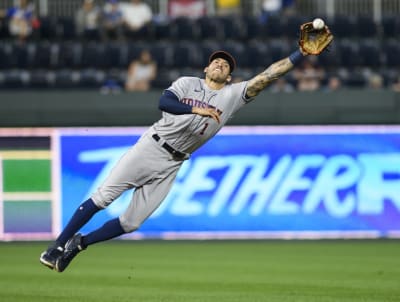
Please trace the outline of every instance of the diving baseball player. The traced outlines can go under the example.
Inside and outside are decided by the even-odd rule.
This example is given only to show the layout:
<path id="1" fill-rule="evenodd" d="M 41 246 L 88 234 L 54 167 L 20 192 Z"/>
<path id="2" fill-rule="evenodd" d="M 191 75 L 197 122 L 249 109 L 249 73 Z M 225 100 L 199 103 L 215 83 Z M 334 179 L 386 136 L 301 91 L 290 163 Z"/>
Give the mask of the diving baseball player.
<path id="1" fill-rule="evenodd" d="M 215 51 L 209 58 L 209 64 L 204 70 L 206 78 L 188 77 L 178 78 L 170 87 L 165 90 L 159 101 L 159 108 L 163 111 L 162 118 L 151 126 L 141 137 L 121 158 L 104 182 L 91 197 L 80 205 L 56 240 L 40 257 L 40 262 L 46 266 L 59 272 L 64 271 L 74 257 L 80 252 L 92 244 L 110 239 L 137 230 L 146 219 L 156 210 L 168 193 L 182 164 L 196 150 L 213 137 L 240 108 L 251 101 L 270 83 L 290 70 L 307 53 L 301 48 L 289 56 L 273 64 L 264 71 L 248 81 L 230 84 L 231 78 L 236 65 L 235 60 L 230 54 L 224 51 Z M 96 212 L 107 207 L 125 191 L 135 187 L 130 204 L 122 215 L 105 223 L 102 227 L 84 236 L 78 232 L 83 225 L 87 223 Z"/>

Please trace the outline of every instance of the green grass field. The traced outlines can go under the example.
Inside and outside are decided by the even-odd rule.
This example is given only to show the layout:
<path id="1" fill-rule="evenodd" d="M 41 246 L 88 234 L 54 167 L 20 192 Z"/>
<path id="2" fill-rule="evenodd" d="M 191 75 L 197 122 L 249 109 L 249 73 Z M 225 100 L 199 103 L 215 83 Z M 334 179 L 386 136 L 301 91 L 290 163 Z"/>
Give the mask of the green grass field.
<path id="1" fill-rule="evenodd" d="M 135 301 L 148 302 L 210 302 L 247 302 L 270 301 L 282 302 L 289 301 L 314 302 L 349 301 L 353 302 L 362 301 L 400 301 L 400 242 L 395 240 L 335 240 L 331 241 L 197 241 L 116 241 L 97 244 L 80 254 L 65 272 L 59 273 L 50 270 L 40 264 L 38 260 L 41 251 L 47 247 L 47 243 L 0 243 L 0 301 L 44 302 L 49 301 L 97 302 L 102 301 L 131 302 Z"/>

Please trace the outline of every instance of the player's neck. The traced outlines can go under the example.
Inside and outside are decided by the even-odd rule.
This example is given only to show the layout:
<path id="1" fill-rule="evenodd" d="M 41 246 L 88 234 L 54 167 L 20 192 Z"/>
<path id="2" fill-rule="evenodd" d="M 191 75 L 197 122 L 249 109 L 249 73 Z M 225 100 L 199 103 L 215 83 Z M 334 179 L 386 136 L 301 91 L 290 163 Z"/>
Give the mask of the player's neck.
<path id="1" fill-rule="evenodd" d="M 207 85 L 210 89 L 215 90 L 219 90 L 223 88 L 226 84 L 227 83 L 220 83 L 213 80 L 207 77 L 205 79 L 206 86 Z"/>

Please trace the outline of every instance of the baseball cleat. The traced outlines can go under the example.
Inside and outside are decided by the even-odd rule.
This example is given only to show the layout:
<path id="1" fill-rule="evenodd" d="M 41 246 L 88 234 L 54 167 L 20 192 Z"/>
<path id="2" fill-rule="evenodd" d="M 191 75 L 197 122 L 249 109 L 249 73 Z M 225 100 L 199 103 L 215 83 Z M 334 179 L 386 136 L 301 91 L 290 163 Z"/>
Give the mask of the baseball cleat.
<path id="1" fill-rule="evenodd" d="M 60 246 L 56 244 L 54 244 L 41 254 L 40 259 L 39 259 L 41 263 L 51 269 L 55 269 L 55 266 L 58 258 L 62 256 L 63 254 L 64 249 Z"/>
<path id="2" fill-rule="evenodd" d="M 67 267 L 76 255 L 83 250 L 87 248 L 82 245 L 82 235 L 78 233 L 73 236 L 66 244 L 65 249 L 61 257 L 58 258 L 56 262 L 55 267 L 54 269 L 59 272 L 63 272 Z"/>

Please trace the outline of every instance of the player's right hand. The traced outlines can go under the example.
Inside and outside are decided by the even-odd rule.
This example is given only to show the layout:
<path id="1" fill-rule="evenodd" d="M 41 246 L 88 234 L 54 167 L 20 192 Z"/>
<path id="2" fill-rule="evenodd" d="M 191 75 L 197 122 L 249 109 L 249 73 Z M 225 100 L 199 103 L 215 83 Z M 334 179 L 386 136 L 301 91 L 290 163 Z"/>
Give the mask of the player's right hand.
<path id="1" fill-rule="evenodd" d="M 192 107 L 192 113 L 197 114 L 203 116 L 211 117 L 213 119 L 218 123 L 220 123 L 220 118 L 219 114 L 216 110 L 212 108 L 208 108 Z"/>

